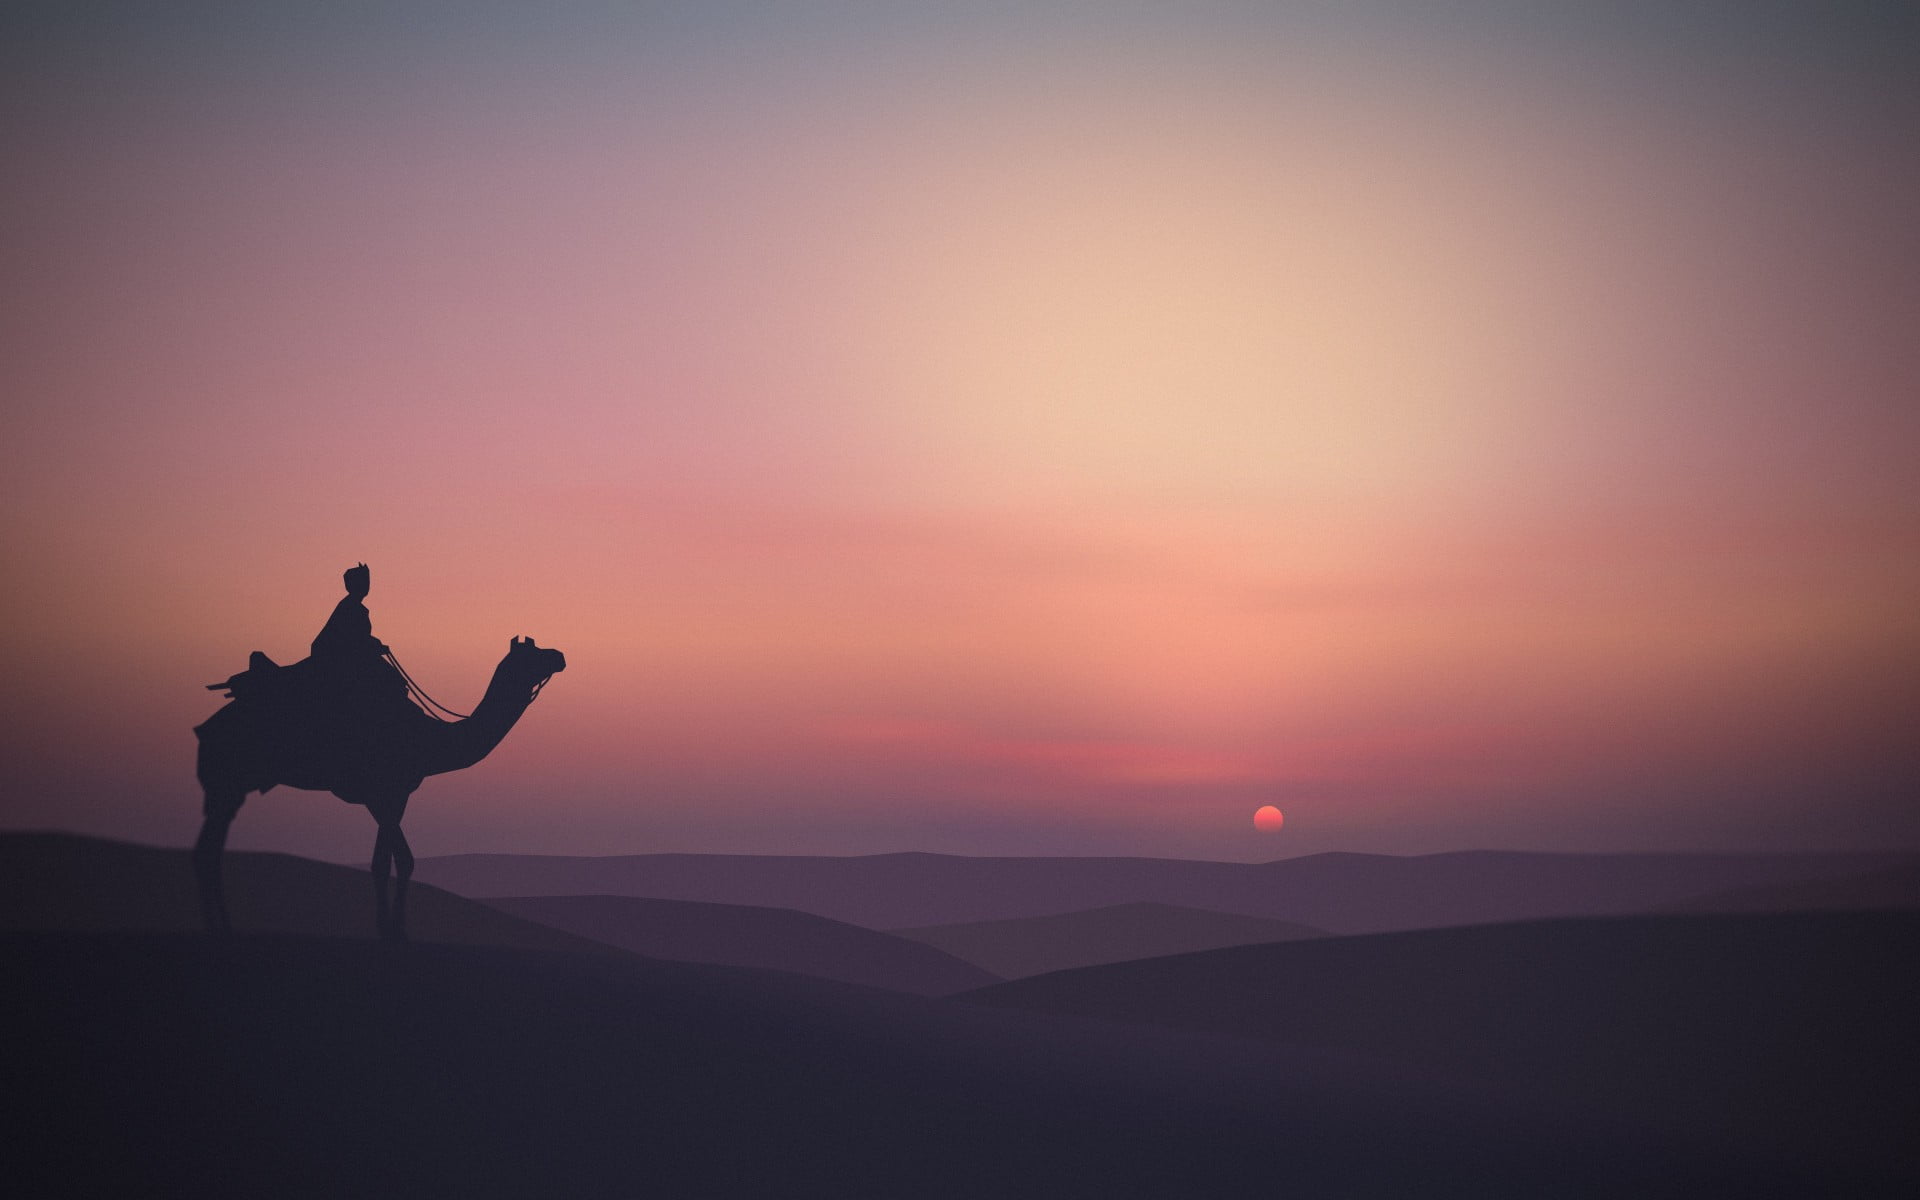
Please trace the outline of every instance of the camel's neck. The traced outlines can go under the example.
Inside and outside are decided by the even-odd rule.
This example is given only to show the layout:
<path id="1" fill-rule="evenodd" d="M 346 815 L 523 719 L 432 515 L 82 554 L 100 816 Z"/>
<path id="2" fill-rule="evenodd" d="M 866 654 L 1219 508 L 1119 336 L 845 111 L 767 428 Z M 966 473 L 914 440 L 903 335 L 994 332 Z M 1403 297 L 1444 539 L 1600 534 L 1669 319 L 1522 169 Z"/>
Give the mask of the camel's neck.
<path id="1" fill-rule="evenodd" d="M 523 677 L 523 671 L 509 668 L 510 659 L 503 661 L 497 668 L 481 701 L 467 718 L 436 727 L 424 764 L 426 775 L 441 774 L 470 767 L 485 758 L 504 738 L 530 705 L 531 684 Z"/>

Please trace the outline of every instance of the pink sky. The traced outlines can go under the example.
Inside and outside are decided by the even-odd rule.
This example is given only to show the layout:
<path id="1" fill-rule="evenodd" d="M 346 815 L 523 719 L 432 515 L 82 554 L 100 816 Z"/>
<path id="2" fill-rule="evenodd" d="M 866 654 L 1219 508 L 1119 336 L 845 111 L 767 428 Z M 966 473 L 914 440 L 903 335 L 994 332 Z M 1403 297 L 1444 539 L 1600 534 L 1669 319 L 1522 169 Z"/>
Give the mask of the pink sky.
<path id="1" fill-rule="evenodd" d="M 298 658 L 355 560 L 372 564 L 374 628 L 443 702 L 470 705 L 513 634 L 565 649 L 571 664 L 490 762 L 424 787 L 408 817 L 417 850 L 1140 853 L 1255 859 L 1321 850 L 1825 848 L 1920 844 L 1914 728 L 1920 575 L 1913 314 L 1920 309 L 1913 91 L 1870 70 L 1492 39 L 1474 28 L 1420 43 L 1363 28 L 1267 42 L 1228 30 L 1061 26 L 1034 40 L 985 19 L 973 36 L 716 22 L 675 38 L 557 22 L 547 37 L 492 26 L 444 40 L 375 25 L 196 42 L 56 30 L 10 86 L 9 156 L 5 478 L 7 822 L 182 843 L 198 821 L 190 729 L 250 648 Z M 249 802 L 235 842 L 359 858 L 371 824 L 330 797 L 280 791 Z M 1250 814 L 1270 802 L 1288 814 L 1283 833 L 1255 835 Z"/>

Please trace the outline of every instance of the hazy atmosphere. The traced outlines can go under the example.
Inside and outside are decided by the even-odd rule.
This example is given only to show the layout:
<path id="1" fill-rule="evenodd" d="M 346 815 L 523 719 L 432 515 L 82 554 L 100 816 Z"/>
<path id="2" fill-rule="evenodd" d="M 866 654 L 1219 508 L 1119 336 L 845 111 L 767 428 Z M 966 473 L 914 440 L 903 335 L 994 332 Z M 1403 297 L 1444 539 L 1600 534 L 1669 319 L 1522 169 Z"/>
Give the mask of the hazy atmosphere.
<path id="1" fill-rule="evenodd" d="M 339 597 L 342 568 L 370 564 L 373 630 L 440 701 L 468 710 L 513 635 L 564 649 L 569 664 L 517 735 L 481 767 L 421 789 L 408 825 L 420 851 L 1107 854 L 1260 860 L 1324 851 L 1871 849 L 1920 847 L 1920 429 L 1914 320 L 1920 309 L 1920 87 L 1914 18 L 1877 4 L 1407 4 L 908 4 L 216 5 L 9 4 L 0 20 L 0 244 L 4 706 L 0 822 L 184 845 L 201 819 L 191 730 L 253 649 L 296 660 Z M 283 789 L 249 800 L 232 844 L 361 860 L 370 826 L 332 797 Z"/>

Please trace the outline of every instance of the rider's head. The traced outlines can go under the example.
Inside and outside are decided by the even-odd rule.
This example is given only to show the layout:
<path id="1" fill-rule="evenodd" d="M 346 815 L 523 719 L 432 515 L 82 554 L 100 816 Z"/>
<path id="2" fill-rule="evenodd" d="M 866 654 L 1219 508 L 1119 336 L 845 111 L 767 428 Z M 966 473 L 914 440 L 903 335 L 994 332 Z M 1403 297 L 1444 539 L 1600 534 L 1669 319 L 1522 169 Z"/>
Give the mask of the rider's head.
<path id="1" fill-rule="evenodd" d="M 370 589 L 370 572 L 365 564 L 361 563 L 345 571 L 343 578 L 347 593 L 357 599 L 365 598 Z"/>

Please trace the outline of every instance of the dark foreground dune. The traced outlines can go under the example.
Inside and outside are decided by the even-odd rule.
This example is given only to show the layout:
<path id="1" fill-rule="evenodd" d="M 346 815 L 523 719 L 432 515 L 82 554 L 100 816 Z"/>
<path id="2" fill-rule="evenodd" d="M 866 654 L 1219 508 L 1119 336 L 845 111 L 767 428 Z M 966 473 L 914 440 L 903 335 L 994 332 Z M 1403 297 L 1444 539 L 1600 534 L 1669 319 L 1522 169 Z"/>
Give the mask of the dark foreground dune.
<path id="1" fill-rule="evenodd" d="M 1062 972 L 998 985 L 967 998 L 983 1005 L 1228 1034 L 1283 1044 L 1370 1053 L 1433 1071 L 1572 1098 L 1755 1153 L 1770 1150 L 1813 1162 L 1862 1166 L 1920 1183 L 1920 1026 L 1920 912 L 1751 916 L 1675 916 L 1564 920 L 1250 946 Z"/>
<path id="2" fill-rule="evenodd" d="M 1285 941 L 1326 935 L 1323 931 L 1290 922 L 1145 902 L 1037 917 L 895 930 L 894 934 L 933 946 L 1008 979 L 1091 965 L 1163 956 L 1235 945 Z"/>
<path id="3" fill-rule="evenodd" d="M 945 995 L 986 986 L 1003 978 L 932 945 L 796 911 L 749 906 L 611 896 L 493 898 L 484 902 L 505 912 L 641 954 L 680 961 L 785 970 L 920 995 Z"/>
<path id="4" fill-rule="evenodd" d="M 1705 1160 L 1642 1135 L 1459 1087 L 1434 1088 L 1339 1056 L 928 1000 L 768 972 L 497 948 L 275 937 L 214 940 L 184 934 L 11 934 L 0 936 L 0 997 L 10 1025 L 9 1190 L 21 1196 L 683 1197 L 1696 1196 L 1859 1194 L 1860 1181 L 1800 1174 L 1745 1157 Z"/>

